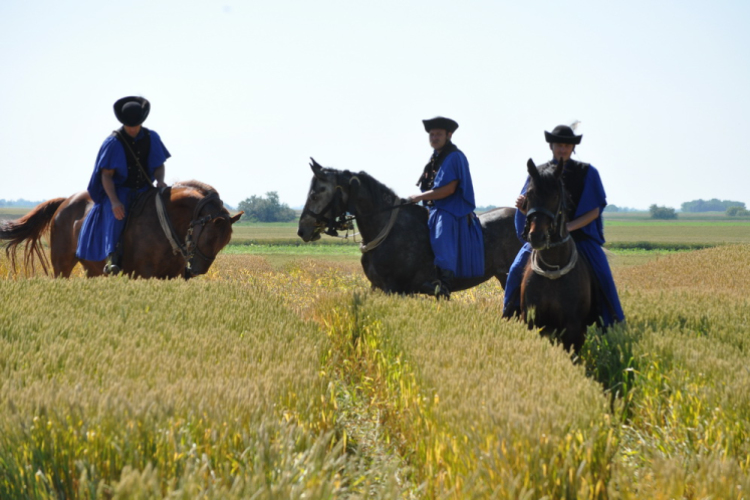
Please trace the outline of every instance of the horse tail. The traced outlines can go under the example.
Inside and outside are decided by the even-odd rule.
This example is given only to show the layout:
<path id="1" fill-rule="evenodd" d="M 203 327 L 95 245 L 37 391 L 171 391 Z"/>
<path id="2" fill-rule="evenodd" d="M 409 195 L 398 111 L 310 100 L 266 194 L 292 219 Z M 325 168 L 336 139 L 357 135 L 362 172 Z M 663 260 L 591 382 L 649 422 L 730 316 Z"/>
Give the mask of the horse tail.
<path id="1" fill-rule="evenodd" d="M 35 255 L 39 260 L 46 275 L 48 271 L 49 263 L 46 254 L 43 250 L 41 239 L 48 231 L 54 216 L 59 207 L 65 202 L 67 198 L 57 198 L 45 202 L 39 205 L 26 215 L 17 220 L 0 222 L 0 240 L 9 240 L 5 245 L 6 256 L 11 260 L 12 269 L 16 270 L 16 254 L 18 247 L 21 243 L 26 242 L 24 250 L 24 267 L 34 269 L 34 261 Z"/>

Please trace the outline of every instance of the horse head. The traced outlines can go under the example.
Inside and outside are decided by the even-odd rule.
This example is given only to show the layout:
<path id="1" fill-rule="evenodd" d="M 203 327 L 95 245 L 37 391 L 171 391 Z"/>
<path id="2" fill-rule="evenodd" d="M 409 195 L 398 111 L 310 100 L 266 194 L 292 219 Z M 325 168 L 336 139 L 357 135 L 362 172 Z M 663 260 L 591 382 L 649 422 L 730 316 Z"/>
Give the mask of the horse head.
<path id="1" fill-rule="evenodd" d="M 319 240 L 321 233 L 325 230 L 326 234 L 336 235 L 336 229 L 342 229 L 343 217 L 350 208 L 349 204 L 352 192 L 358 183 L 352 182 L 356 177 L 348 171 L 340 171 L 329 168 L 324 168 L 311 158 L 310 166 L 314 174 L 306 202 L 299 223 L 297 234 L 306 242 Z"/>
<path id="2" fill-rule="evenodd" d="M 568 194 L 565 190 L 562 179 L 563 165 L 561 160 L 557 165 L 541 169 L 537 168 L 532 159 L 528 159 L 527 168 L 529 175 L 529 182 L 526 193 L 527 218 L 524 236 L 536 250 L 549 248 L 559 242 L 564 241 L 568 234 L 566 226 L 567 219 L 565 208 Z"/>
<path id="3" fill-rule="evenodd" d="M 208 185 L 194 181 L 190 181 L 175 186 L 172 193 L 172 204 L 178 213 L 169 215 L 183 220 L 182 224 L 187 224 L 187 231 L 183 247 L 187 264 L 184 274 L 185 279 L 206 273 L 218 254 L 231 240 L 232 230 L 232 225 L 240 219 L 244 212 L 231 216 L 216 191 Z"/>

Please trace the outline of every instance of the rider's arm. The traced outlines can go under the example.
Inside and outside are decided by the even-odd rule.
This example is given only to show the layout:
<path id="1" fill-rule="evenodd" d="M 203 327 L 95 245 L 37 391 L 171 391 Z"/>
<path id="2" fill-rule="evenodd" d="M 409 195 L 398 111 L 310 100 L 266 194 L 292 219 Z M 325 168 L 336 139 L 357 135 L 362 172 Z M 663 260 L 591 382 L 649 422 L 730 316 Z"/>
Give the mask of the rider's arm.
<path id="1" fill-rule="evenodd" d="M 438 200 L 443 199 L 455 193 L 459 180 L 454 180 L 445 185 L 435 189 L 427 191 L 418 195 L 413 195 L 408 198 L 412 202 L 416 202 L 428 200 Z"/>
<path id="2" fill-rule="evenodd" d="M 157 188 L 162 188 L 167 186 L 164 181 L 165 171 L 165 167 L 163 163 L 161 166 L 157 167 L 154 171 L 154 177 L 157 183 Z"/>
<path id="3" fill-rule="evenodd" d="M 101 169 L 101 177 L 102 185 L 111 203 L 113 213 L 116 219 L 121 220 L 125 217 L 125 211 L 123 205 L 118 198 L 113 178 L 115 171 L 114 169 Z"/>
<path id="4" fill-rule="evenodd" d="M 567 223 L 566 227 L 569 232 L 579 229 L 587 225 L 593 221 L 598 217 L 600 213 L 600 209 L 597 207 L 577 218 Z"/>

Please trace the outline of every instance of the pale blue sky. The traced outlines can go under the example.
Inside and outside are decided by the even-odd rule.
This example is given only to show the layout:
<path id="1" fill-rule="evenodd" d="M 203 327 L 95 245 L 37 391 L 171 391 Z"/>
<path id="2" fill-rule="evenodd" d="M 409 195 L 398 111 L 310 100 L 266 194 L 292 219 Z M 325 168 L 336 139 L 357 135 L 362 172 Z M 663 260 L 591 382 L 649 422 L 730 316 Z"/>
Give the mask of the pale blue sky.
<path id="1" fill-rule="evenodd" d="M 323 165 L 371 173 L 403 197 L 416 192 L 415 182 L 431 152 L 420 120 L 443 114 L 461 124 L 453 140 L 469 157 L 478 205 L 511 205 L 524 181 L 526 160 L 547 161 L 550 155 L 542 131 L 580 119 L 584 138 L 576 157 L 599 168 L 611 204 L 644 208 L 653 203 L 678 208 L 685 200 L 717 198 L 750 201 L 750 1 L 540 1 L 512 2 L 490 1 L 208 1 L 160 0 L 127 2 L 3 0 L 0 5 L 0 198 L 50 199 L 86 189 L 100 143 L 117 126 L 111 104 L 124 95 L 143 95 L 153 104 L 146 126 L 158 131 L 173 156 L 167 163 L 167 182 L 195 178 L 213 185 L 232 206 L 247 197 L 277 190 L 283 203 L 303 205 L 311 177 L 307 158 L 312 156 Z"/>

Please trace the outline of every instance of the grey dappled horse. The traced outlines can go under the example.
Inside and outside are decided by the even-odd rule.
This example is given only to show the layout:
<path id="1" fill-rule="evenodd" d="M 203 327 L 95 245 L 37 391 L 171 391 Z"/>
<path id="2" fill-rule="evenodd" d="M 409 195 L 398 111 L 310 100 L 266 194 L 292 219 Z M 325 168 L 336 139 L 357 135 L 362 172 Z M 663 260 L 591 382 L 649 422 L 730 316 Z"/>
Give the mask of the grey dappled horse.
<path id="1" fill-rule="evenodd" d="M 361 260 L 364 271 L 372 286 L 393 293 L 428 293 L 423 285 L 437 280 L 427 221 L 429 212 L 424 207 L 407 203 L 386 186 L 363 171 L 357 174 L 320 166 L 313 160 L 311 165 L 314 175 L 304 210 L 299 222 L 298 235 L 306 242 L 318 240 L 322 232 L 335 233 L 347 212 L 356 218 L 364 249 Z M 455 291 L 469 289 L 496 276 L 504 289 L 509 269 L 521 245 L 515 233 L 514 220 L 515 208 L 499 208 L 478 216 L 484 233 L 485 255 L 485 272 L 483 276 L 472 278 L 455 278 L 451 290 Z"/>

